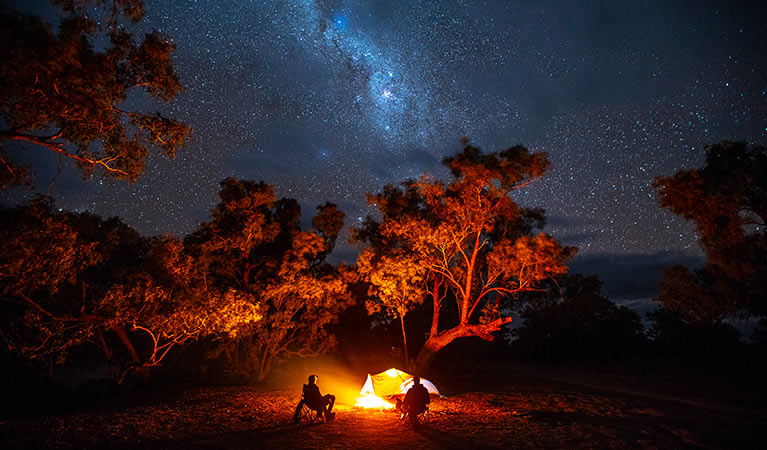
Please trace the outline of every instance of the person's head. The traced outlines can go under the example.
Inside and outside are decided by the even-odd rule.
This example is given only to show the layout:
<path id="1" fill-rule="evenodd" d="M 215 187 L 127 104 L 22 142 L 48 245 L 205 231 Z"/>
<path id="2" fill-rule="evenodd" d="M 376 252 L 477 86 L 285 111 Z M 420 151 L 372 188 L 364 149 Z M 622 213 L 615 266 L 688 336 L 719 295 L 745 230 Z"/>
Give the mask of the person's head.
<path id="1" fill-rule="evenodd" d="M 318 377 L 317 375 L 310 375 L 308 378 L 309 385 L 310 384 L 315 384 Z"/>
<path id="2" fill-rule="evenodd" d="M 416 385 L 420 384 L 420 378 L 418 376 L 414 376 L 413 379 L 413 384 Z"/>

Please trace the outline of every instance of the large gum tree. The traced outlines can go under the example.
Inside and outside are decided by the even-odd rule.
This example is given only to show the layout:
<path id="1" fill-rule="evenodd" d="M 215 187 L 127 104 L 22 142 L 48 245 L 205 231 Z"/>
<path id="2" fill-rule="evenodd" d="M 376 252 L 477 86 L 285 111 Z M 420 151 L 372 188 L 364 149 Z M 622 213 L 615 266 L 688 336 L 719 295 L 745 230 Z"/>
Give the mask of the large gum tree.
<path id="1" fill-rule="evenodd" d="M 432 318 L 426 341 L 414 361 L 408 361 L 408 366 L 417 373 L 424 374 L 438 352 L 456 339 L 474 336 L 490 341 L 496 332 L 512 320 L 508 307 L 518 293 L 539 289 L 540 281 L 567 272 L 565 261 L 574 254 L 576 248 L 563 246 L 552 237 L 539 232 L 545 222 L 542 210 L 521 208 L 512 197 L 513 193 L 543 176 L 549 165 L 546 153 L 532 153 L 521 146 L 487 154 L 465 141 L 463 151 L 442 161 L 452 172 L 452 181 L 445 182 L 424 176 L 417 181 L 407 181 L 399 187 L 386 186 L 381 192 L 368 196 L 369 203 L 377 207 L 379 217 L 368 217 L 353 233 L 353 241 L 367 244 L 359 259 L 359 269 L 370 284 L 371 310 L 384 309 L 402 319 L 416 305 L 427 301 L 432 303 Z M 392 263 L 397 257 L 408 264 Z M 454 302 L 454 308 L 447 308 L 448 302 Z"/>
<path id="2" fill-rule="evenodd" d="M 191 130 L 187 124 L 165 116 L 149 102 L 131 102 L 139 92 L 161 102 L 169 102 L 180 93 L 183 87 L 173 67 L 172 54 L 175 47 L 169 38 L 155 31 L 139 36 L 131 31 L 130 23 L 139 21 L 143 15 L 143 2 L 139 0 L 57 0 L 59 14 L 53 23 L 9 9 L 4 2 L 0 2 L 0 132 L 0 188 L 29 181 L 32 174 L 28 167 L 18 161 L 24 153 L 42 150 L 55 153 L 62 160 L 72 160 L 87 177 L 98 167 L 105 176 L 134 181 L 144 172 L 150 148 L 157 147 L 170 158 L 184 143 Z"/>

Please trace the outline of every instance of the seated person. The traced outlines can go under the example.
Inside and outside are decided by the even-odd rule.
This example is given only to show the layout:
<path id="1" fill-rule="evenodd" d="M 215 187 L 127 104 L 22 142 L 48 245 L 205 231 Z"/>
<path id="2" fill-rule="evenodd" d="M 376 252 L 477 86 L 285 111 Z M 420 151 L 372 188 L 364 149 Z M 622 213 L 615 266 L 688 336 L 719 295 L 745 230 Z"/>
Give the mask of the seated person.
<path id="1" fill-rule="evenodd" d="M 397 401 L 397 406 L 403 413 L 403 419 L 408 419 L 410 423 L 417 424 L 419 414 L 426 410 L 430 401 L 428 390 L 420 382 L 420 378 L 414 375 L 413 380 L 413 384 L 406 394 L 402 402 Z"/>
<path id="2" fill-rule="evenodd" d="M 335 417 L 335 413 L 331 412 L 335 401 L 335 396 L 329 394 L 322 396 L 316 381 L 318 379 L 317 375 L 310 375 L 308 379 L 308 384 L 303 384 L 303 399 L 296 409 L 296 413 L 293 420 L 298 421 L 301 407 L 305 404 L 312 409 L 320 412 L 320 416 L 324 416 L 325 421 L 332 421 Z"/>

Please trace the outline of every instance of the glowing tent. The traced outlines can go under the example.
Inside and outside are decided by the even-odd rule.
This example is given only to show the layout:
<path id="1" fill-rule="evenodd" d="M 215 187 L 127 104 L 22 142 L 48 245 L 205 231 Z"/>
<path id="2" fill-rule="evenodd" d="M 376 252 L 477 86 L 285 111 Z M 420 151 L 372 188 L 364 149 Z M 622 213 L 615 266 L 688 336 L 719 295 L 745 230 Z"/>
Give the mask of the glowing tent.
<path id="1" fill-rule="evenodd" d="M 396 368 L 392 368 L 377 374 L 368 374 L 365 382 L 360 393 L 363 396 L 375 395 L 381 398 L 389 398 L 400 395 L 405 395 L 413 383 L 413 376 Z M 425 379 L 421 378 L 421 384 L 426 387 L 430 394 L 437 395 L 441 395 L 434 384 Z"/>

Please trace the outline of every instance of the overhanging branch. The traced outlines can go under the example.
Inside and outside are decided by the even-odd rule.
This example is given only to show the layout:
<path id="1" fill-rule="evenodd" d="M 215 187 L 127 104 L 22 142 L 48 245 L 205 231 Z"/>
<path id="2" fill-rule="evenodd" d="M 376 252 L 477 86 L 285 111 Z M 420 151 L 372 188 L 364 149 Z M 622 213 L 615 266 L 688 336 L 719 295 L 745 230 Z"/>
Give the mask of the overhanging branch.
<path id="1" fill-rule="evenodd" d="M 7 135 L 3 139 L 14 140 L 18 140 L 33 143 L 42 146 L 62 155 L 80 162 L 101 167 L 109 172 L 120 174 L 126 176 L 130 175 L 125 171 L 112 167 L 109 164 L 119 158 L 119 156 L 110 157 L 97 160 L 80 156 L 67 151 L 59 144 L 53 143 L 45 138 L 19 133 Z M 54 140 L 57 136 L 50 138 Z"/>

